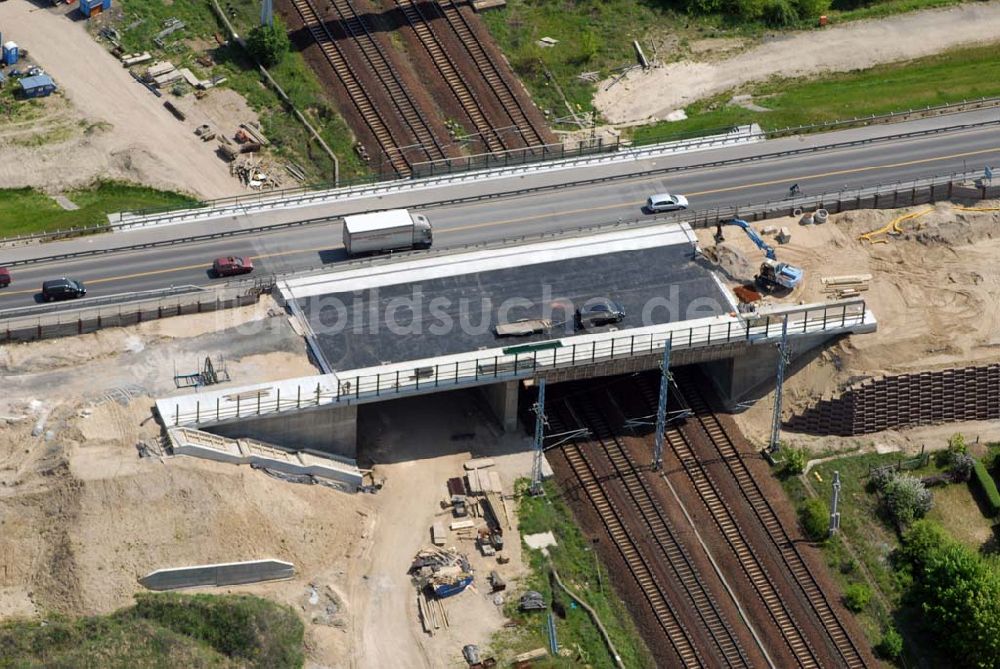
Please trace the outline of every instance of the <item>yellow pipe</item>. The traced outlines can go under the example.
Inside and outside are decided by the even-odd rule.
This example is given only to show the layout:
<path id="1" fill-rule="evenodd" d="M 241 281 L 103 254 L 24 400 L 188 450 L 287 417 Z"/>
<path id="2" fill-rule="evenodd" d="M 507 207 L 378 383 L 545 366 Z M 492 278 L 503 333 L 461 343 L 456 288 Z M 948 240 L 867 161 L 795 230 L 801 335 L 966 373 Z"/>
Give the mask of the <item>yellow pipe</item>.
<path id="1" fill-rule="evenodd" d="M 918 212 L 912 212 L 899 216 L 880 228 L 863 234 L 859 236 L 859 241 L 867 241 L 871 243 L 886 243 L 886 240 L 873 240 L 872 237 L 894 231 L 898 233 L 902 233 L 901 223 L 908 220 L 913 219 L 928 213 L 934 210 L 932 207 Z"/>

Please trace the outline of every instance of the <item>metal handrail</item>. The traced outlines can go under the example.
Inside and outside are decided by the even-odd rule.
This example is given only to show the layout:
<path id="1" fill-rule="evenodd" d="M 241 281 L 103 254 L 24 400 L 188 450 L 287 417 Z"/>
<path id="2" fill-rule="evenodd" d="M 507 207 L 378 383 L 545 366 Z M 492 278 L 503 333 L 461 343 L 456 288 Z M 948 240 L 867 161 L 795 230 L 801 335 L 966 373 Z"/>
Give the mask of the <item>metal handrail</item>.
<path id="1" fill-rule="evenodd" d="M 491 355 L 428 365 L 416 360 L 410 369 L 366 374 L 335 373 L 336 391 L 324 391 L 321 384 L 304 388 L 300 385 L 292 398 L 249 393 L 245 400 L 237 394 L 235 406 L 224 406 L 218 397 L 213 406 L 203 407 L 197 400 L 195 411 L 182 414 L 177 403 L 172 416 L 160 416 L 172 426 L 203 424 L 333 404 L 350 404 L 427 388 L 450 388 L 534 377 L 558 370 L 641 356 L 658 356 L 668 340 L 673 350 L 692 349 L 738 343 L 755 345 L 781 338 L 783 320 L 789 319 L 789 336 L 855 329 L 872 321 L 863 298 L 814 306 L 792 307 L 771 313 L 681 329 L 666 325 L 655 331 L 627 334 L 521 353 Z"/>

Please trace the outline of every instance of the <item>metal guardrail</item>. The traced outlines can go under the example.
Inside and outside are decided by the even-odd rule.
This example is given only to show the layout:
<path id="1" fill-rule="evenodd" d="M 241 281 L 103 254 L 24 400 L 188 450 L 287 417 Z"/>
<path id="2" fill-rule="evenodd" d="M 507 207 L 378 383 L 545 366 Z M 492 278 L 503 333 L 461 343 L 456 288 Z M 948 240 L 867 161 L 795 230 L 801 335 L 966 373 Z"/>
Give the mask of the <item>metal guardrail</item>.
<path id="1" fill-rule="evenodd" d="M 665 174 L 741 163 L 870 143 L 883 140 L 891 140 L 944 132 L 960 128 L 965 128 L 1000 125 L 1000 120 L 962 126 L 958 126 L 900 134 L 851 142 L 798 149 L 746 158 L 738 158 L 686 166 L 667 167 L 639 172 L 561 183 L 556 185 L 538 186 L 503 192 L 439 200 L 425 205 L 430 208 L 499 198 L 570 187 L 576 187 L 657 174 Z M 9 267 L 119 252 L 189 243 L 209 239 L 215 239 L 327 222 L 343 218 L 339 217 L 322 217 L 232 230 L 104 249 L 96 249 L 45 256 L 6 263 Z M 973 179 L 979 176 L 980 172 L 932 176 L 925 179 L 956 181 L 960 178 Z M 910 182 L 895 182 L 895 184 L 880 185 L 875 188 L 886 188 Z M 647 221 L 663 221 L 662 217 L 647 218 Z M 823 197 L 829 197 L 832 193 L 824 193 Z M 101 227 L 105 232 L 109 228 Z"/>
<path id="2" fill-rule="evenodd" d="M 781 137 L 850 127 L 906 121 L 918 117 L 939 116 L 987 108 L 1000 107 L 1000 97 L 986 97 L 978 99 L 927 107 L 920 109 L 854 118 L 850 119 L 782 128 L 763 132 L 766 137 Z M 649 142 L 630 143 L 631 148 L 646 147 L 679 141 L 703 139 L 708 135 L 724 134 L 731 131 L 732 127 L 722 127 L 700 132 L 696 135 L 685 133 L 653 138 Z M 327 183 L 270 192 L 267 196 L 275 195 L 282 197 L 330 189 L 335 185 Z M 342 183 L 341 187 L 370 186 L 379 183 L 408 181 L 395 178 L 381 178 L 377 176 L 373 178 L 358 179 L 355 183 Z M 234 196 L 204 201 L 205 206 L 216 207 L 226 204 L 245 202 L 248 196 Z M 618 152 L 625 143 L 603 144 L 604 153 Z M 152 214 L 164 212 L 167 208 L 141 210 L 133 213 L 140 214 Z M 588 156 L 586 144 L 590 142 L 585 142 L 576 150 L 581 152 L 579 157 Z M 547 160 L 558 160 L 575 157 L 571 153 Z"/>
<path id="3" fill-rule="evenodd" d="M 667 325 L 637 334 L 626 334 L 520 353 L 490 355 L 474 358 L 421 366 L 418 360 L 411 369 L 391 372 L 351 375 L 350 371 L 336 374 L 337 388 L 335 392 L 323 391 L 320 384 L 307 388 L 299 387 L 294 396 L 281 398 L 280 390 L 272 397 L 269 392 L 238 394 L 224 406 L 219 398 L 211 405 L 203 407 L 196 399 L 194 411 L 181 414 L 178 402 L 172 415 L 160 417 L 169 426 L 194 426 L 326 405 L 349 404 L 374 400 L 427 389 L 446 389 L 534 377 L 556 370 L 642 356 L 659 356 L 668 340 L 674 351 L 738 343 L 756 344 L 779 339 L 782 335 L 782 324 L 787 317 L 789 336 L 848 331 L 872 323 L 864 300 L 850 300 L 826 305 L 789 308 L 764 315 L 719 323 L 678 329 Z M 536 346 L 546 342 L 532 342 Z"/>
<path id="4" fill-rule="evenodd" d="M 1000 124 L 998 119 L 970 124 L 957 125 L 799 148 L 747 157 L 722 159 L 689 165 L 667 167 L 624 174 L 571 181 L 547 186 L 535 186 L 496 193 L 439 200 L 421 206 L 430 207 L 571 187 L 660 174 L 665 174 L 765 160 L 932 135 Z M 510 168 L 462 173 L 419 180 L 405 180 L 359 189 L 340 189 L 317 191 L 296 197 L 233 205 L 228 211 L 225 207 L 212 209 L 212 217 L 246 214 L 256 210 L 265 210 L 278 206 L 301 206 L 415 190 L 435 185 L 455 185 L 490 178 L 515 176 L 524 173 L 525 165 Z M 143 218 L 140 222 L 114 224 L 116 229 L 125 229 L 129 227 L 146 227 L 167 222 L 190 221 L 204 218 L 204 209 L 182 211 Z M 720 146 L 718 138 L 704 138 L 701 143 L 685 144 L 684 149 L 691 150 L 698 147 L 711 148 Z M 562 161 L 563 167 L 580 167 L 592 164 L 593 158 Z M 655 152 L 652 148 L 634 150 L 639 158 Z M 754 142 L 755 136 L 744 136 L 744 143 Z M 765 138 L 767 133 L 760 133 L 755 139 Z"/>
<path id="5" fill-rule="evenodd" d="M 66 315 L 81 311 L 111 305 L 120 305 L 139 301 L 161 299 L 193 292 L 204 292 L 204 288 L 192 285 L 182 285 L 169 288 L 77 299 L 71 302 L 49 303 L 26 307 L 19 307 L 0 310 L 0 322 L 19 318 L 52 314 L 57 312 L 62 315 Z"/>
<path id="6" fill-rule="evenodd" d="M 971 199 L 1000 198 L 1000 186 L 967 187 L 959 185 L 981 174 L 981 172 L 934 176 L 873 186 L 854 190 L 831 191 L 815 195 L 701 210 L 689 210 L 682 213 L 647 216 L 532 234 L 450 246 L 436 246 L 427 250 L 397 252 L 389 254 L 344 260 L 330 265 L 314 265 L 275 275 L 277 281 L 290 276 L 300 276 L 311 273 L 333 273 L 421 258 L 436 257 L 567 237 L 578 237 L 629 229 L 653 227 L 670 223 L 686 223 L 693 228 L 711 227 L 719 222 L 739 217 L 756 220 L 794 215 L 796 211 L 813 211 L 822 207 L 833 213 L 864 208 L 894 208 L 932 202 L 938 197 L 949 198 L 956 196 Z"/>
<path id="7" fill-rule="evenodd" d="M 195 287 L 192 291 L 150 297 L 148 293 L 156 293 L 161 291 L 126 294 L 115 296 L 125 300 L 114 304 L 82 306 L 72 309 L 53 312 L 7 316 L 7 312 L 22 312 L 33 308 L 9 310 L 0 315 L 0 344 L 31 341 L 83 334 L 109 327 L 124 327 L 147 321 L 194 313 L 202 313 L 251 304 L 259 299 L 260 292 L 255 290 L 252 285 L 235 285 L 213 290 L 206 290 Z"/>
<path id="8" fill-rule="evenodd" d="M 328 183 L 269 192 L 208 200 L 179 209 L 174 207 L 139 210 L 129 213 L 138 217 L 151 217 L 172 212 L 215 209 L 228 205 L 245 206 L 249 204 L 259 204 L 266 201 L 290 202 L 289 198 L 312 194 L 311 198 L 300 197 L 297 201 L 304 202 L 315 199 L 318 194 L 330 195 L 331 191 L 344 191 L 347 196 L 357 196 L 352 190 L 359 187 L 372 189 L 373 193 L 420 182 L 416 180 L 372 178 L 337 187 Z M 779 129 L 761 132 L 760 139 L 775 138 L 845 128 L 911 120 L 915 117 L 940 116 L 965 112 L 977 109 L 1000 107 L 1000 98 L 981 98 L 981 99 L 899 112 Z M 81 236 L 108 230 L 109 226 L 100 225 L 68 229 L 0 239 L 0 247 Z M 659 145 L 688 141 L 697 144 L 698 140 L 706 141 L 705 135 L 690 138 L 679 136 L 673 139 L 657 138 L 648 143 L 632 144 L 631 148 L 644 147 L 649 152 Z M 603 153 L 615 153 L 621 150 L 622 144 L 617 142 Z M 549 163 L 567 159 L 563 153 L 560 157 L 547 159 Z M 719 163 L 692 166 L 692 168 L 714 166 Z M 730 132 L 732 128 L 719 128 L 716 132 Z M 580 148 L 581 156 L 593 156 Z M 981 124 L 971 124 L 963 127 L 974 127 Z M 892 138 L 898 138 L 906 135 L 896 135 Z"/>

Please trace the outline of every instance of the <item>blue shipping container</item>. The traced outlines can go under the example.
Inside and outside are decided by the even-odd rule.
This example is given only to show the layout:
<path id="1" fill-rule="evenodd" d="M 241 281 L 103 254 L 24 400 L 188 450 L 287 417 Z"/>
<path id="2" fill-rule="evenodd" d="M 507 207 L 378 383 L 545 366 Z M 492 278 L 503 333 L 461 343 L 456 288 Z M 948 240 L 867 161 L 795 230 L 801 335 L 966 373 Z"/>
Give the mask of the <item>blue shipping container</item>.
<path id="1" fill-rule="evenodd" d="M 80 0 L 79 6 L 82 14 L 88 17 L 92 15 L 92 13 L 99 13 L 110 8 L 111 6 L 111 0 Z"/>
<path id="2" fill-rule="evenodd" d="M 13 65 L 17 63 L 19 58 L 19 53 L 17 44 L 12 41 L 3 44 L 2 54 L 3 62 L 7 65 Z"/>

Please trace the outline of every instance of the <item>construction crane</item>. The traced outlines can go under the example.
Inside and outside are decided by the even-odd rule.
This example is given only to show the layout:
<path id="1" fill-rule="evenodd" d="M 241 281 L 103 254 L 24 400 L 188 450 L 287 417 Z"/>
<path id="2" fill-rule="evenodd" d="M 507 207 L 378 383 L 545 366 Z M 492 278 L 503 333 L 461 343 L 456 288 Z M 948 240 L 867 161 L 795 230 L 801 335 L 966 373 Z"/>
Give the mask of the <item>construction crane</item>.
<path id="1" fill-rule="evenodd" d="M 800 284 L 805 272 L 799 267 L 777 261 L 775 249 L 764 241 L 762 237 L 743 219 L 731 219 L 718 223 L 715 237 L 718 242 L 723 240 L 722 225 L 731 225 L 741 228 L 753 243 L 765 253 L 765 258 L 760 267 L 756 281 L 762 288 L 772 288 L 777 287 L 793 289 Z"/>

